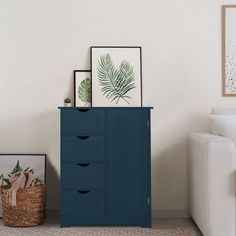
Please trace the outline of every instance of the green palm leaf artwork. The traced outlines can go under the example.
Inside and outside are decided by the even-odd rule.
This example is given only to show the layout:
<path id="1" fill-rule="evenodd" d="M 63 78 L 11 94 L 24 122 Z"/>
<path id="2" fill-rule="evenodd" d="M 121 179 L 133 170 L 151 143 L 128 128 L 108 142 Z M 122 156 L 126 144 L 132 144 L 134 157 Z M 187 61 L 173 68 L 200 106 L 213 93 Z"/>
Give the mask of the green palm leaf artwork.
<path id="1" fill-rule="evenodd" d="M 129 99 L 132 99 L 129 95 L 129 93 L 132 89 L 136 88 L 135 83 L 135 77 L 133 69 L 129 62 L 125 61 L 125 60 L 121 62 L 119 68 L 116 68 L 113 63 L 109 54 L 104 54 L 106 55 L 101 56 L 99 61 L 98 62 L 98 67 L 97 71 L 100 87 L 101 85 L 101 90 L 104 96 L 112 102 L 116 102 L 117 105 L 120 100 L 122 100 L 129 104 Z"/>
<path id="2" fill-rule="evenodd" d="M 78 95 L 81 100 L 82 101 L 86 103 L 91 103 L 92 97 L 92 96 L 91 79 L 89 78 L 85 78 L 87 79 L 82 80 L 79 86 L 78 91 Z"/>

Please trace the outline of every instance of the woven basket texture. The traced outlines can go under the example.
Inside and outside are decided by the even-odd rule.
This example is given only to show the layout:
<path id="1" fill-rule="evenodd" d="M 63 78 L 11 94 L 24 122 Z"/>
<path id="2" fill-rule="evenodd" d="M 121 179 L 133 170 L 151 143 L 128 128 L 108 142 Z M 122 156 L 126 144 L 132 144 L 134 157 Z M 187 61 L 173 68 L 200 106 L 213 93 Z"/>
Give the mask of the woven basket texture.
<path id="1" fill-rule="evenodd" d="M 44 223 L 45 200 L 46 192 L 46 185 L 34 187 L 18 190 L 16 194 L 16 200 L 17 206 L 15 207 L 11 206 L 6 202 L 7 188 L 1 188 L 1 197 L 3 213 L 3 223 L 8 226 L 23 227 L 36 226 Z"/>

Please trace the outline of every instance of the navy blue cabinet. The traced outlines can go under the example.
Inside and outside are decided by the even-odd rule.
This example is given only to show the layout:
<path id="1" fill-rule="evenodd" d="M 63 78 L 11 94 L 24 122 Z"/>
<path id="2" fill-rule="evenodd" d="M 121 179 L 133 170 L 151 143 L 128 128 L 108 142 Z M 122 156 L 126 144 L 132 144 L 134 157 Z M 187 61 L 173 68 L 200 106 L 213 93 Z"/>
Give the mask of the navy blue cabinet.
<path id="1" fill-rule="evenodd" d="M 150 148 L 150 107 L 130 108 L 92 108 L 60 108 L 61 116 L 61 227 L 65 227 L 75 225 L 130 225 L 146 227 L 151 227 L 151 171 Z"/>

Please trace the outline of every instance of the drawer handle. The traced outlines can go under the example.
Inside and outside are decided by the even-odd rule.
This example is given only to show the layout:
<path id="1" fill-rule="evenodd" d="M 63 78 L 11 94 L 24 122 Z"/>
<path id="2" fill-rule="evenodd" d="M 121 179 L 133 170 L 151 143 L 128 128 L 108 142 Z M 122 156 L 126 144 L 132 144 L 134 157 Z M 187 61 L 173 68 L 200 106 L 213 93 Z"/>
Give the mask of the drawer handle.
<path id="1" fill-rule="evenodd" d="M 90 165 L 90 163 L 78 163 L 78 165 L 82 167 L 86 167 Z"/>
<path id="2" fill-rule="evenodd" d="M 77 109 L 78 111 L 83 112 L 88 112 L 90 110 L 88 109 Z"/>
<path id="3" fill-rule="evenodd" d="M 90 192 L 89 190 L 78 190 L 78 193 L 82 194 L 86 194 Z"/>
<path id="4" fill-rule="evenodd" d="M 88 139 L 90 137 L 88 136 L 77 136 L 77 138 L 84 140 Z"/>

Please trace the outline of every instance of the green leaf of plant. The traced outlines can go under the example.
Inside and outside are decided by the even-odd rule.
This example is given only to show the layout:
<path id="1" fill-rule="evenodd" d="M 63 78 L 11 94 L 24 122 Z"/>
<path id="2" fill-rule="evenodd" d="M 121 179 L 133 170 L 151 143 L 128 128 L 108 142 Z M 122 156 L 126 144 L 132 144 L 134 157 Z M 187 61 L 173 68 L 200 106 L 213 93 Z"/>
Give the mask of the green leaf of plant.
<path id="1" fill-rule="evenodd" d="M 19 163 L 19 160 L 18 160 L 16 165 L 12 171 L 11 174 L 12 175 L 19 173 L 22 171 L 23 171 L 23 170 Z"/>
<path id="2" fill-rule="evenodd" d="M 5 178 L 3 178 L 3 180 L 7 185 L 11 185 L 10 180 Z"/>
<path id="3" fill-rule="evenodd" d="M 115 68 L 109 54 L 108 54 L 101 56 L 99 61 L 98 62 L 98 67 L 97 71 L 99 82 L 101 86 L 101 90 L 104 96 L 112 102 L 115 101 L 117 104 L 121 98 L 122 99 L 127 103 L 129 103 L 128 99 L 131 99 L 131 97 L 127 95 L 129 91 L 135 88 L 135 76 L 133 71 L 133 67 L 126 61 L 122 61 L 121 65 L 120 65 L 119 69 Z"/>
<path id="4" fill-rule="evenodd" d="M 84 102 L 91 102 L 92 96 L 91 79 L 89 78 L 87 78 L 83 80 L 80 84 L 78 91 L 79 98 Z"/>

